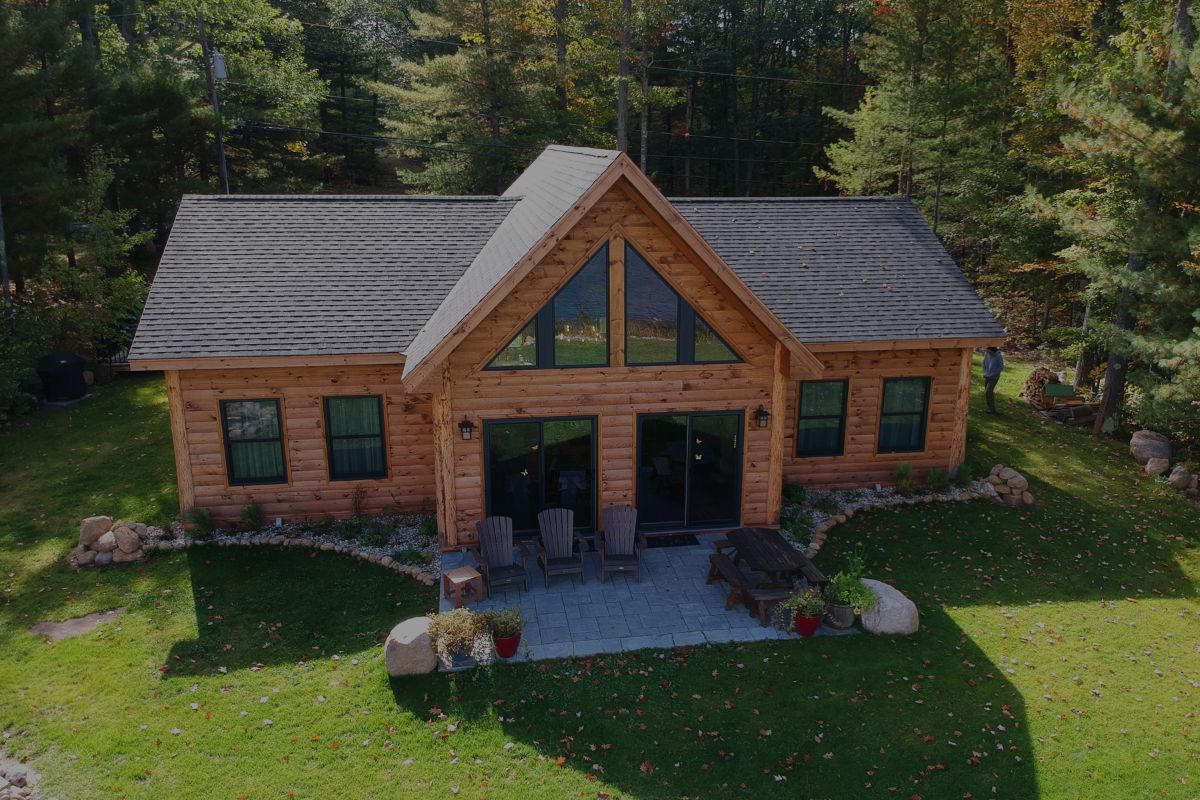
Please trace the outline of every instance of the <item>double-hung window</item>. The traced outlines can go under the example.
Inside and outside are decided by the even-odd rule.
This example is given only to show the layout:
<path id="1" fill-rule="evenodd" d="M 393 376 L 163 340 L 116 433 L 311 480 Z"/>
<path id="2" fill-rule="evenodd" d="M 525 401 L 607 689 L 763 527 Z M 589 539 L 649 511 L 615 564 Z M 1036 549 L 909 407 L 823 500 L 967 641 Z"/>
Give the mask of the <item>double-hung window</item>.
<path id="1" fill-rule="evenodd" d="M 387 476 L 387 463 L 381 398 L 377 396 L 355 396 L 351 397 L 326 397 L 324 403 L 330 480 L 349 480 L 382 478 Z"/>
<path id="2" fill-rule="evenodd" d="M 878 453 L 916 452 L 924 450 L 931 378 L 889 378 L 884 380 L 879 430 Z"/>
<path id="3" fill-rule="evenodd" d="M 802 457 L 843 455 L 848 388 L 848 380 L 803 381 L 799 388 L 799 408 L 796 435 L 796 455 Z"/>
<path id="4" fill-rule="evenodd" d="M 282 433 L 280 403 L 275 399 L 221 401 L 220 407 L 225 446 L 228 481 L 232 485 L 285 483 L 287 479 Z"/>

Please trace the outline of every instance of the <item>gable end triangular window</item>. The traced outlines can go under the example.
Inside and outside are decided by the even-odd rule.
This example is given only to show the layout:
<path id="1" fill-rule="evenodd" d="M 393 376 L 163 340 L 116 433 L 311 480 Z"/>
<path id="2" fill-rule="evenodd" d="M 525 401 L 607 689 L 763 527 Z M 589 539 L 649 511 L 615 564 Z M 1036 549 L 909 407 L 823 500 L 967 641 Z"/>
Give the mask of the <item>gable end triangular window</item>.
<path id="1" fill-rule="evenodd" d="M 741 359 L 704 319 L 662 277 L 634 247 L 627 243 L 625 254 L 625 295 L 626 364 L 632 365 L 737 363 Z"/>
<path id="2" fill-rule="evenodd" d="M 567 367 L 592 367 L 608 365 L 608 247 L 607 243 L 598 250 L 537 314 L 496 356 L 488 365 L 487 369 L 513 369 Z"/>

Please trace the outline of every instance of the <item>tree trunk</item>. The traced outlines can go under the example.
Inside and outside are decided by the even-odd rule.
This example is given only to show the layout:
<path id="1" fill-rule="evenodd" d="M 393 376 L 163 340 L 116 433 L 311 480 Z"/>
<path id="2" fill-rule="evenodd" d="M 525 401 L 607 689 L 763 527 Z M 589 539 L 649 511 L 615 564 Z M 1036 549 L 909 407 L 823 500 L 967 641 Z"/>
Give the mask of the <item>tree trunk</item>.
<path id="1" fill-rule="evenodd" d="M 648 143 L 650 110 L 649 87 L 649 67 L 651 59 L 651 53 L 647 37 L 643 40 L 641 52 L 641 89 L 642 97 L 640 121 L 640 153 L 639 164 L 642 171 L 646 172 L 648 168 Z"/>
<path id="2" fill-rule="evenodd" d="M 1080 350 L 1075 369 L 1074 389 L 1078 392 L 1082 388 L 1093 384 L 1089 377 L 1091 372 L 1096 366 L 1096 354 L 1091 348 L 1084 346 Z M 1086 333 L 1090 328 L 1090 321 L 1092 304 L 1089 299 L 1085 306 L 1081 330 Z"/>
<path id="3" fill-rule="evenodd" d="M 628 54 L 629 44 L 630 0 L 622 0 L 620 17 L 617 110 L 617 148 L 622 152 L 628 152 L 628 104 L 629 70 Z"/>
<path id="4" fill-rule="evenodd" d="M 504 175 L 499 146 L 501 129 L 498 87 L 495 82 L 494 53 L 491 29 L 490 0 L 481 0 L 481 10 L 482 18 L 481 31 L 483 36 L 485 56 L 487 63 L 487 82 L 489 101 L 489 127 L 491 139 L 497 146 L 492 157 L 495 170 L 495 194 L 502 194 L 504 187 Z"/>
<path id="5" fill-rule="evenodd" d="M 696 81 L 694 75 L 689 81 L 686 93 L 685 118 L 685 130 L 683 176 L 684 195 L 691 195 L 691 181 L 692 137 L 694 113 L 694 100 Z"/>
<path id="6" fill-rule="evenodd" d="M 567 0 L 557 0 L 554 12 L 555 26 L 557 81 L 556 89 L 560 110 L 567 111 L 569 102 L 568 93 L 568 80 L 566 62 L 566 50 L 567 42 L 565 25 L 568 12 Z"/>
<path id="7" fill-rule="evenodd" d="M 1122 422 L 1121 414 L 1127 379 L 1129 361 L 1128 342 L 1119 339 L 1110 344 L 1104 382 L 1104 390 L 1093 433 L 1097 436 L 1117 430 Z M 1180 47 L 1174 48 L 1166 67 L 1164 99 L 1167 106 L 1174 105 L 1176 80 L 1186 53 L 1194 46 L 1195 32 L 1191 16 L 1191 0 L 1177 0 L 1173 29 Z M 1143 272 L 1147 265 L 1146 254 L 1139 245 L 1140 235 L 1159 200 L 1159 191 L 1153 184 L 1147 184 L 1142 187 L 1141 198 L 1131 233 L 1131 245 L 1127 258 L 1126 269 L 1135 274 Z M 1135 299 L 1129 289 L 1119 292 L 1115 326 L 1122 332 L 1132 331 L 1137 323 L 1132 308 Z"/>

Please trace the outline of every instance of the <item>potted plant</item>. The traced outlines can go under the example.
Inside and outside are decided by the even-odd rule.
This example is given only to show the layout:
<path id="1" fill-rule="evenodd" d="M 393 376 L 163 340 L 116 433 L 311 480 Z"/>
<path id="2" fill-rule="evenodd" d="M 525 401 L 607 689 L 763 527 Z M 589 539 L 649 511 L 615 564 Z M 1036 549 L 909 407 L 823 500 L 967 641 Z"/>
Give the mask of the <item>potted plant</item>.
<path id="1" fill-rule="evenodd" d="M 777 605 L 773 611 L 774 623 L 780 630 L 789 631 L 793 629 L 802 637 L 812 637 L 821 623 L 822 616 L 826 609 L 826 602 L 819 591 L 814 588 L 809 588 L 804 591 L 794 593 Z"/>
<path id="2" fill-rule="evenodd" d="M 520 643 L 524 621 L 523 617 L 517 609 L 493 609 L 483 613 L 485 623 L 491 634 L 496 651 L 499 656 L 506 659 L 513 657 L 516 653 Z"/>
<path id="3" fill-rule="evenodd" d="M 875 595 L 861 580 L 865 567 L 865 560 L 859 547 L 848 557 L 846 567 L 832 576 L 827 588 L 828 608 L 826 619 L 832 627 L 843 629 L 851 627 L 854 623 L 856 616 L 875 605 L 876 601 Z"/>
<path id="4" fill-rule="evenodd" d="M 482 617 L 465 608 L 458 608 L 450 611 L 430 615 L 429 636 L 439 659 L 447 670 L 456 671 L 491 662 L 494 651 L 487 628 Z"/>

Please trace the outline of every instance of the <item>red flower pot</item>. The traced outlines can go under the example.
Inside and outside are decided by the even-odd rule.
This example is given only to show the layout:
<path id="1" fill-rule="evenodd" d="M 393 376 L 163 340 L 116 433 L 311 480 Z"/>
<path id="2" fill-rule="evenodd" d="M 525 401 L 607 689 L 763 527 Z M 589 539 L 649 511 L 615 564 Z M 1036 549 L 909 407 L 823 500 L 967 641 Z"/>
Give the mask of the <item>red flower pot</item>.
<path id="1" fill-rule="evenodd" d="M 513 657 L 517 652 L 521 638 L 521 634 L 519 631 L 517 634 L 505 637 L 493 637 L 494 642 L 497 653 L 500 657 L 505 659 Z"/>
<path id="2" fill-rule="evenodd" d="M 810 637 L 814 635 L 821 623 L 822 616 L 820 614 L 811 616 L 803 616 L 797 613 L 794 617 L 794 623 L 796 632 L 803 637 Z"/>

